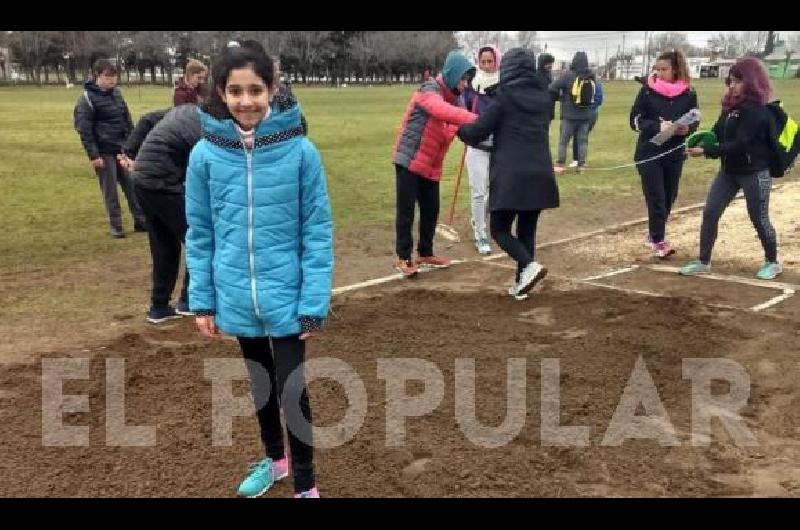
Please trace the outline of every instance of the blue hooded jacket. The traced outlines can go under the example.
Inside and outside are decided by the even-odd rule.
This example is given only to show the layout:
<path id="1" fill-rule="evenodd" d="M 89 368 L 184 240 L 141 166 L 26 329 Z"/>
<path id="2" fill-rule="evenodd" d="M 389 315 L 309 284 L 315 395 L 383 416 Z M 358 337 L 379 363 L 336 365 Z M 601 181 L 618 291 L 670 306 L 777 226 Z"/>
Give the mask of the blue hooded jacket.
<path id="1" fill-rule="evenodd" d="M 204 136 L 191 151 L 186 180 L 186 212 L 188 224 L 186 239 L 187 265 L 190 273 L 189 304 L 192 311 L 212 311 L 219 329 L 230 335 L 251 337 L 295 335 L 301 332 L 300 315 L 325 319 L 329 309 L 333 270 L 333 244 L 332 221 L 324 170 L 317 149 L 302 133 L 299 104 L 284 111 L 273 109 L 271 115 L 256 126 L 254 150 L 245 150 L 233 119 L 219 120 L 199 110 Z"/>

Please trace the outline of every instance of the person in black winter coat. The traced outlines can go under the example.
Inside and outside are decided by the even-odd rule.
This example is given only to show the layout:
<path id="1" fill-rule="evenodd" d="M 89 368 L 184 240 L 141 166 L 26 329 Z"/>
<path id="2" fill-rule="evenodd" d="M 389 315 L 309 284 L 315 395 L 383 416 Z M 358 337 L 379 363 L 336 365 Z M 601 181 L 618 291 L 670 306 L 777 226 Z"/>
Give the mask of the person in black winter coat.
<path id="1" fill-rule="evenodd" d="M 491 235 L 502 249 L 518 262 L 518 268 L 515 283 L 508 292 L 517 298 L 523 298 L 546 273 L 546 269 L 535 261 L 535 239 L 537 223 L 541 210 L 559 207 L 559 192 L 553 169 L 548 136 L 551 102 L 547 77 L 537 72 L 534 55 L 528 50 L 516 48 L 504 54 L 501 62 L 499 81 L 494 101 L 475 123 L 463 125 L 458 129 L 458 137 L 469 145 L 476 145 L 493 134 L 494 144 L 490 165 L 490 188 L 488 208 L 491 213 L 490 222 Z M 516 238 L 511 235 L 511 226 L 516 218 L 517 224 Z"/>
<path id="2" fill-rule="evenodd" d="M 698 106 L 697 94 L 690 84 L 691 80 L 685 56 L 679 50 L 660 54 L 655 65 L 656 74 L 638 80 L 643 84 L 630 111 L 630 127 L 639 134 L 634 159 L 639 161 L 661 156 L 657 159 L 637 165 L 648 213 L 649 233 L 644 243 L 659 258 L 665 258 L 675 252 L 665 239 L 666 225 L 672 207 L 677 197 L 679 184 L 686 153 L 681 147 L 687 134 L 695 131 L 699 124 L 695 123 L 689 127 L 679 126 L 674 136 L 658 147 L 649 140 L 670 126 L 672 122 Z"/>
<path id="3" fill-rule="evenodd" d="M 145 220 L 134 194 L 131 180 L 129 174 L 116 158 L 121 153 L 123 144 L 133 128 L 132 120 L 127 106 L 117 86 L 118 75 L 116 67 L 109 60 L 98 60 L 93 67 L 94 78 L 85 83 L 83 93 L 79 96 L 74 109 L 74 127 L 79 136 L 93 168 L 98 177 L 110 225 L 111 236 L 118 238 L 125 237 L 116 183 L 119 183 L 126 197 L 130 211 L 134 219 L 134 231 L 145 231 Z"/>
<path id="4" fill-rule="evenodd" d="M 768 215 L 770 191 L 773 181 L 768 167 L 776 149 L 775 127 L 766 105 L 771 99 L 772 89 L 766 69 L 761 61 L 754 57 L 743 57 L 732 66 L 726 82 L 728 89 L 722 100 L 722 111 L 713 129 L 719 143 L 708 148 L 696 147 L 688 149 L 691 156 L 704 156 L 721 159 L 721 167 L 709 190 L 704 209 L 701 229 L 699 259 L 691 262 L 681 269 L 681 274 L 688 275 L 710 272 L 710 261 L 720 218 L 739 190 L 743 191 L 750 220 L 754 226 L 765 253 L 765 262 L 756 275 L 761 280 L 771 280 L 783 271 L 777 257 L 777 235 Z"/>

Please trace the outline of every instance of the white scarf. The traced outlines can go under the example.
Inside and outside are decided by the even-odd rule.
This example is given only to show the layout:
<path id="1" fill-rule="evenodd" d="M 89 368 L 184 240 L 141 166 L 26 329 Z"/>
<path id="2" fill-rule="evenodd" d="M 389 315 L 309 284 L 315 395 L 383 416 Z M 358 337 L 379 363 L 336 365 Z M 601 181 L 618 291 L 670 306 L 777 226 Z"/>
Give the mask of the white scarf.
<path id="1" fill-rule="evenodd" d="M 486 89 L 497 84 L 499 81 L 499 70 L 497 70 L 493 73 L 488 73 L 478 68 L 472 83 L 474 90 L 479 94 L 484 94 Z"/>

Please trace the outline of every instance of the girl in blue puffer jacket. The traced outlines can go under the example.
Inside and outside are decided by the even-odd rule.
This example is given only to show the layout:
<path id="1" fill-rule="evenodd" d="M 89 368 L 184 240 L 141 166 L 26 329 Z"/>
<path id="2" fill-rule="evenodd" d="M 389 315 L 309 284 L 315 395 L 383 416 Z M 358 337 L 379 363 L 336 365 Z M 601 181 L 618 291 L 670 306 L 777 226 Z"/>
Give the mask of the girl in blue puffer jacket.
<path id="1" fill-rule="evenodd" d="M 296 497 L 318 497 L 313 468 L 311 413 L 302 369 L 306 339 L 321 328 L 329 309 L 333 268 L 332 221 L 324 171 L 317 148 L 304 136 L 297 103 L 269 106 L 278 84 L 274 77 L 273 63 L 265 53 L 245 48 L 228 48 L 214 68 L 213 91 L 200 113 L 204 136 L 191 151 L 186 180 L 186 214 L 189 227 L 186 237 L 187 265 L 190 273 L 189 304 L 202 334 L 214 338 L 223 332 L 237 337 L 250 374 L 253 397 L 267 458 L 253 465 L 238 491 L 239 496 L 252 497 L 264 494 L 274 482 L 289 475 L 280 416 L 281 407 L 287 422 Z M 301 377 L 288 377 L 296 370 Z"/>

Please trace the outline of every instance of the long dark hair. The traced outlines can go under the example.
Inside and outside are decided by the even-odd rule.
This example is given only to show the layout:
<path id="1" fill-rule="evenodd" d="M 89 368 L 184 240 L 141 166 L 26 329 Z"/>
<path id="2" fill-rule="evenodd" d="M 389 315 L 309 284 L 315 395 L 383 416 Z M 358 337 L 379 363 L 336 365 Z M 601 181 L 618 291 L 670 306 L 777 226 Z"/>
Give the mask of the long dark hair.
<path id="1" fill-rule="evenodd" d="M 273 62 L 267 54 L 248 47 L 230 47 L 223 51 L 215 63 L 212 69 L 213 74 L 209 97 L 202 105 L 201 109 L 218 120 L 233 119 L 227 105 L 218 93 L 225 90 L 228 78 L 232 70 L 250 68 L 261 78 L 271 91 L 274 83 L 274 71 Z"/>

